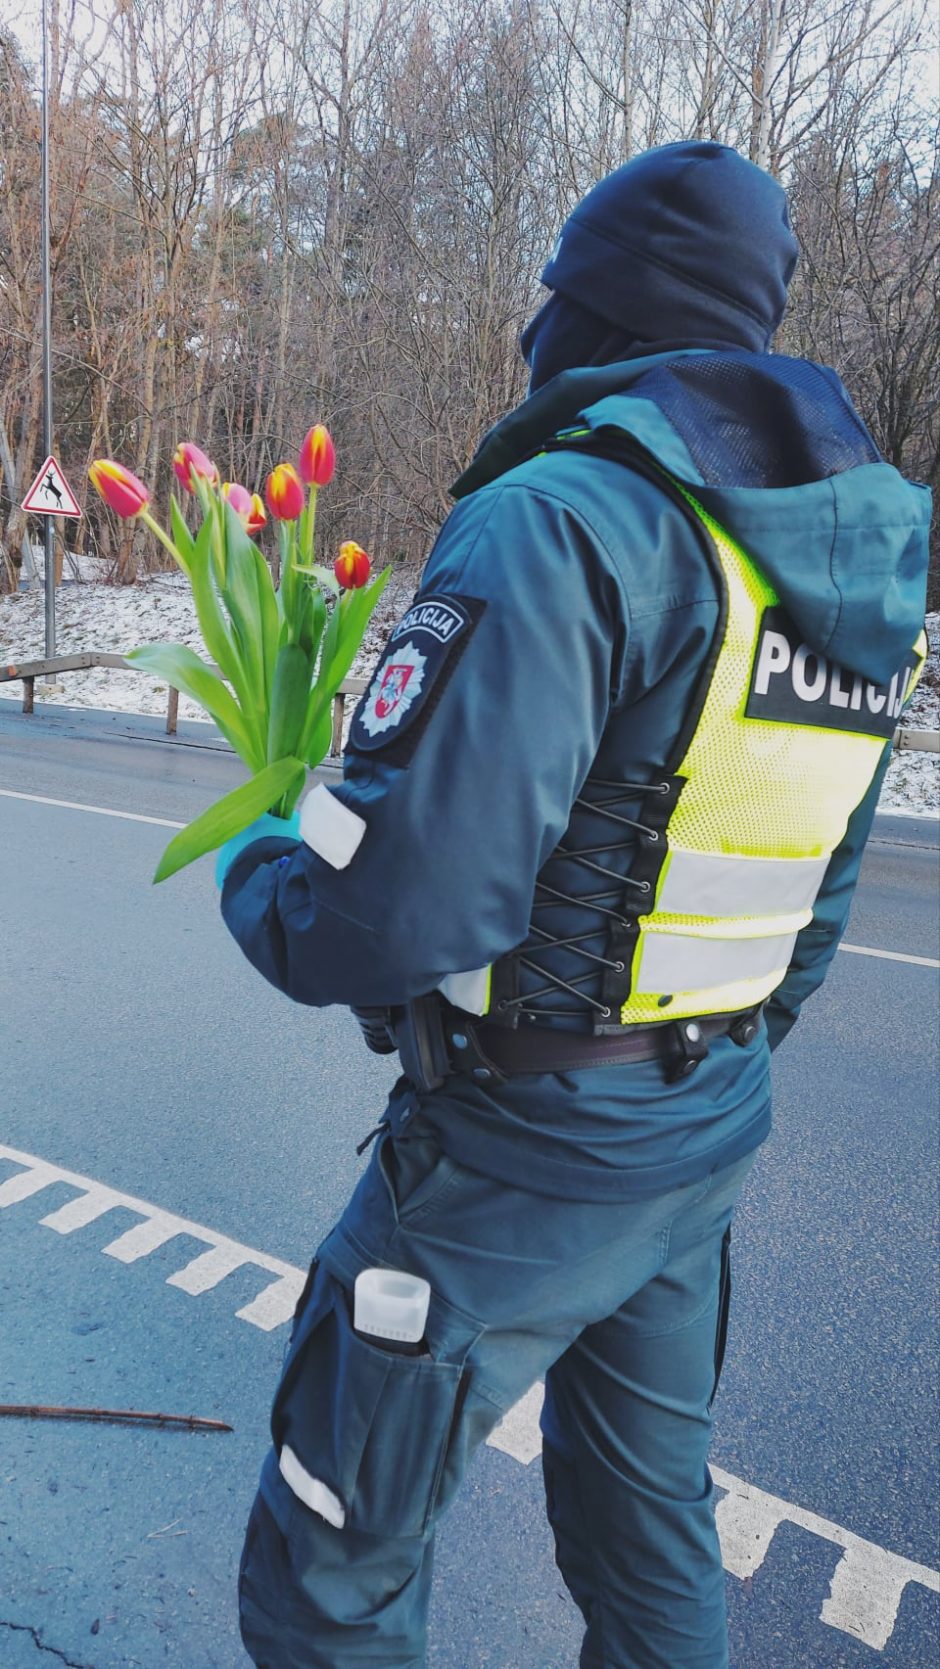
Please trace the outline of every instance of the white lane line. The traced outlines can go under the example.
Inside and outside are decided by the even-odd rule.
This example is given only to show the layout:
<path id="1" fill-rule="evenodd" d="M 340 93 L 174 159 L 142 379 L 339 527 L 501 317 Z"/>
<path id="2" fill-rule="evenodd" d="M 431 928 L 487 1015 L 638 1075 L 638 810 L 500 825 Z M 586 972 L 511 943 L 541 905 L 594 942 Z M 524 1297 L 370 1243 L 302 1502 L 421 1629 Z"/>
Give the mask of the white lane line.
<path id="1" fill-rule="evenodd" d="M 0 796 L 76 810 L 176 829 L 185 828 L 185 824 L 165 819 L 82 803 L 74 802 L 0 788 Z M 862 946 L 843 943 L 838 948 L 842 951 L 896 961 L 936 968 L 940 968 L 940 960 Z"/>
<path id="2" fill-rule="evenodd" d="M 839 945 L 840 951 L 861 955 L 934 968 L 940 968 L 940 959 L 924 957 L 845 943 Z"/>
<path id="3" fill-rule="evenodd" d="M 96 1181 L 0 1143 L 0 1157 L 25 1167 L 0 1185 L 0 1207 L 10 1206 L 52 1185 L 65 1183 L 79 1191 L 78 1197 L 41 1221 L 61 1233 L 71 1233 L 118 1207 L 134 1212 L 142 1221 L 101 1249 L 126 1265 L 135 1262 L 179 1235 L 202 1242 L 207 1249 L 168 1277 L 168 1283 L 195 1297 L 215 1287 L 236 1269 L 247 1265 L 274 1276 L 251 1302 L 235 1312 L 238 1317 L 268 1332 L 289 1320 L 306 1278 L 305 1272 L 292 1265 L 234 1241 L 228 1237 L 121 1191 L 105 1188 Z"/>
<path id="4" fill-rule="evenodd" d="M 21 792 L 0 788 L 0 796 L 9 798 L 112 817 L 175 829 L 182 829 L 186 824 L 157 817 L 136 814 L 120 810 Z"/>
<path id="5" fill-rule="evenodd" d="M 272 1330 L 291 1319 L 306 1276 L 305 1272 L 292 1266 L 287 1266 L 289 1273 L 279 1281 L 270 1284 L 254 1299 L 236 1312 L 236 1316 L 266 1331 Z"/>
<path id="6" fill-rule="evenodd" d="M 715 1509 L 724 1566 L 736 1578 L 750 1578 L 761 1568 L 779 1525 L 789 1523 L 843 1550 L 820 1613 L 821 1622 L 882 1651 L 893 1633 L 903 1591 L 911 1582 L 940 1595 L 940 1573 L 895 1554 L 814 1513 L 772 1495 L 719 1468 L 712 1467 L 713 1482 L 727 1493 Z M 196 1296 L 217 1284 L 236 1268 L 252 1266 L 276 1275 L 255 1298 L 235 1312 L 236 1316 L 267 1332 L 289 1321 L 306 1278 L 305 1271 L 149 1203 L 15 1149 L 0 1145 L 0 1156 L 24 1168 L 0 1185 L 0 1205 L 10 1206 L 57 1182 L 65 1182 L 80 1190 L 78 1197 L 40 1221 L 63 1234 L 75 1232 L 118 1206 L 135 1212 L 143 1221 L 102 1249 L 126 1264 L 136 1261 L 180 1234 L 206 1243 L 207 1249 L 169 1278 L 168 1283 Z M 522 1465 L 529 1465 L 541 1451 L 539 1420 L 544 1388 L 538 1383 L 504 1416 L 487 1441 Z"/>

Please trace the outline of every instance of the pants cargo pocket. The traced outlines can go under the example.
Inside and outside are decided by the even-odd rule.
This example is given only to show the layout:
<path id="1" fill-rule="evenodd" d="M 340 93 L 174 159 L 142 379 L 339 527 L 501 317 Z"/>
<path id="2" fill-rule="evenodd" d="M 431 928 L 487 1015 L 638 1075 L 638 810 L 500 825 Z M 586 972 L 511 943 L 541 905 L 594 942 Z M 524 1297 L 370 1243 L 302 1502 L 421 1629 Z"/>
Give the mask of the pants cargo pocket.
<path id="1" fill-rule="evenodd" d="M 351 1324 L 351 1297 L 321 1264 L 297 1326 L 272 1411 L 272 1432 L 281 1474 L 295 1497 L 338 1529 L 348 1528 L 383 1537 L 419 1537 L 426 1531 L 435 1505 L 461 1386 L 460 1364 L 437 1362 L 429 1353 L 410 1357 L 382 1349 L 357 1336 Z"/>

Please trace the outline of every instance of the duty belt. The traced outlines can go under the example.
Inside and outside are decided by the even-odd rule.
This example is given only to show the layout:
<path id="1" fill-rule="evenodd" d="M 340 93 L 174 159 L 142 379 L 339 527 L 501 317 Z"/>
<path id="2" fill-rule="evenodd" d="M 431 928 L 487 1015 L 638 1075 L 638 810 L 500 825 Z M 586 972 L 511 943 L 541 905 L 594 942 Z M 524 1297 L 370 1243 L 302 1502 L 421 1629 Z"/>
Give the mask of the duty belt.
<path id="1" fill-rule="evenodd" d="M 690 1076 L 707 1056 L 711 1040 L 727 1035 L 742 1048 L 752 1041 L 758 1030 L 761 1008 L 724 1015 L 711 1015 L 673 1022 L 628 1026 L 618 1035 L 595 1035 L 532 1027 L 511 1030 L 470 1016 L 433 993 L 392 1012 L 391 1031 L 399 1052 L 403 1071 L 419 1090 L 435 1090 L 450 1074 L 465 1074 L 481 1083 L 502 1081 L 517 1074 L 561 1073 L 586 1068 L 657 1059 L 663 1062 L 667 1082 Z"/>

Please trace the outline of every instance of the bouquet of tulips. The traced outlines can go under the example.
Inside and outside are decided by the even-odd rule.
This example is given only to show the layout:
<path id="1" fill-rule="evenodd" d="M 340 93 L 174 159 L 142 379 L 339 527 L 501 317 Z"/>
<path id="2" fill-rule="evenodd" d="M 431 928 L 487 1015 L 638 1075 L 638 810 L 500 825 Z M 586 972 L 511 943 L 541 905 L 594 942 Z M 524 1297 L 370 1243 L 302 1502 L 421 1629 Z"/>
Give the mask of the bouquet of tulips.
<path id="1" fill-rule="evenodd" d="M 152 643 L 129 652 L 128 661 L 159 675 L 201 705 L 252 772 L 252 777 L 192 822 L 169 842 L 154 876 L 158 882 L 240 833 L 265 812 L 289 819 L 303 790 L 307 768 L 320 764 L 331 742 L 333 699 L 350 668 L 390 570 L 371 578 L 370 557 L 354 542 L 343 544 L 331 571 L 313 562 L 317 491 L 331 481 L 336 463 L 333 441 L 323 424 L 308 431 L 296 467 L 282 462 L 267 479 L 265 498 L 279 533 L 280 584 L 252 538 L 268 520 L 261 498 L 235 482 L 222 484 L 211 460 L 193 443 L 180 444 L 173 459 L 176 477 L 198 507 L 200 526 L 191 533 L 177 497 L 171 496 L 171 534 L 165 531 L 150 512 L 148 490 L 136 476 L 113 460 L 95 460 L 88 475 L 110 508 L 124 518 L 140 518 L 167 549 L 189 580 L 204 644 L 215 666 L 182 644 Z"/>

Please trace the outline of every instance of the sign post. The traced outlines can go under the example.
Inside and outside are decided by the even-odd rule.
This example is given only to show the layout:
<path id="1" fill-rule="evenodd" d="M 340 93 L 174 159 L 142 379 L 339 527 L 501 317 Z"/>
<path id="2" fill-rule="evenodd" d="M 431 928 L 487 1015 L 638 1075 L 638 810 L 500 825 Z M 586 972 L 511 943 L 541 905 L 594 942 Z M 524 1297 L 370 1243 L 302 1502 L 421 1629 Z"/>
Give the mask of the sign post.
<path id="1" fill-rule="evenodd" d="M 53 449 L 52 376 L 51 369 L 51 286 L 50 263 L 49 78 L 48 0 L 42 0 L 42 130 L 41 153 L 41 271 L 43 338 L 43 417 L 44 451 L 49 459 Z M 54 658 L 56 644 L 54 530 L 54 522 L 50 514 L 44 514 L 44 566 L 45 658 Z"/>

